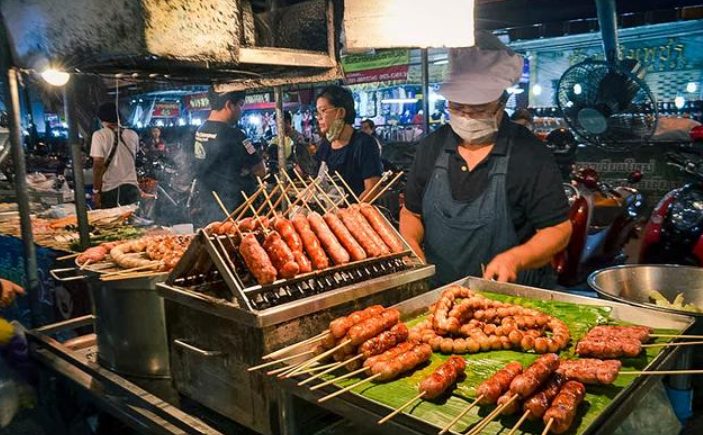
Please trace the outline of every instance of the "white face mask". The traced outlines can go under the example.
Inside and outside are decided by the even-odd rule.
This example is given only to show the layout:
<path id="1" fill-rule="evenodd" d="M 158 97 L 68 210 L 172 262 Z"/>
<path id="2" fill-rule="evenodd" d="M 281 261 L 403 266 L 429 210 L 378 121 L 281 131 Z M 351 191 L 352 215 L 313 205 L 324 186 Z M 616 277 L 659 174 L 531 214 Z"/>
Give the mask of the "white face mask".
<path id="1" fill-rule="evenodd" d="M 482 144 L 492 142 L 498 130 L 497 116 L 484 119 L 478 119 L 468 118 L 457 114 L 453 114 L 450 119 L 449 123 L 456 134 L 460 136 L 464 141 L 470 144 Z"/>

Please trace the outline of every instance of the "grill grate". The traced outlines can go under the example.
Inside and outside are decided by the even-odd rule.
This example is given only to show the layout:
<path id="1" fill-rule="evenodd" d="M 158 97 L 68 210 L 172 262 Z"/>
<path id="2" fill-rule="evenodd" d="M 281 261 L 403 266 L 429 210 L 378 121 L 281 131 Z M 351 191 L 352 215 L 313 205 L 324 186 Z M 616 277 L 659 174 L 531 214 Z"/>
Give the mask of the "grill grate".
<path id="1" fill-rule="evenodd" d="M 237 248 L 236 236 L 209 236 L 201 230 L 169 278 L 168 284 L 192 288 L 197 291 L 197 287 L 209 283 L 224 280 L 232 296 L 239 302 L 240 306 L 250 311 L 267 309 L 322 293 L 336 290 L 371 279 L 407 270 L 424 263 L 409 250 L 403 252 L 332 267 L 321 271 L 315 271 L 286 280 L 278 280 L 271 284 L 263 286 L 257 284 L 245 266 Z"/>

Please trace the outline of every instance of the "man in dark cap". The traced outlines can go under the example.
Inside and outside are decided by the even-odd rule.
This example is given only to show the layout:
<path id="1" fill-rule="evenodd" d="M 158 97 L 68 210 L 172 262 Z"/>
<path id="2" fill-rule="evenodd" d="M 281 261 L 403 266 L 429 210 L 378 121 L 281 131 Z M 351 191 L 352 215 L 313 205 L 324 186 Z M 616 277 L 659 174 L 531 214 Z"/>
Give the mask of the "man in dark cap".
<path id="1" fill-rule="evenodd" d="M 93 159 L 93 204 L 95 208 L 109 208 L 136 203 L 139 199 L 140 194 L 136 172 L 135 160 L 139 144 L 139 138 L 137 132 L 119 127 L 119 116 L 117 107 L 115 103 L 109 102 L 101 105 L 98 110 L 97 116 L 103 128 L 95 132 L 92 137 L 90 154 Z"/>
<path id="2" fill-rule="evenodd" d="M 209 91 L 209 99 L 211 111 L 207 121 L 201 125 L 195 135 L 194 152 L 196 163 L 197 197 L 193 218 L 196 227 L 202 227 L 215 220 L 221 220 L 225 217 L 211 193 L 216 191 L 229 210 L 233 210 L 243 202 L 242 191 L 249 195 L 257 188 L 256 177 L 264 177 L 266 169 L 261 157 L 252 143 L 236 125 L 241 116 L 245 98 L 245 92 L 217 92 L 212 86 Z"/>

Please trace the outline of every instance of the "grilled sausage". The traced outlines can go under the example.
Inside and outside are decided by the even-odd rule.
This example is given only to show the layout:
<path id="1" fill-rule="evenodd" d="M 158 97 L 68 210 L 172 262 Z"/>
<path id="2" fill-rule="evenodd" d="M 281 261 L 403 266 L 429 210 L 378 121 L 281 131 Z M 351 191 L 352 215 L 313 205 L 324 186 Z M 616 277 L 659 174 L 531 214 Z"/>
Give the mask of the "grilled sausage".
<path id="1" fill-rule="evenodd" d="M 279 233 L 292 252 L 302 252 L 303 248 L 302 241 L 291 221 L 282 217 L 278 217 L 274 220 L 273 225 L 274 229 Z"/>
<path id="2" fill-rule="evenodd" d="M 351 340 L 351 343 L 356 346 L 360 345 L 367 340 L 394 326 L 400 320 L 400 312 L 396 309 L 386 309 L 383 313 L 365 320 L 351 327 L 346 334 L 346 339 Z"/>
<path id="3" fill-rule="evenodd" d="M 561 374 L 568 380 L 575 380 L 585 384 L 602 385 L 610 385 L 617 379 L 622 363 L 617 360 L 581 359 L 572 361 L 561 361 L 557 372 Z"/>
<path id="4" fill-rule="evenodd" d="M 327 253 L 331 257 L 335 264 L 347 264 L 350 260 L 350 256 L 334 235 L 322 217 L 317 212 L 313 212 L 308 215 L 308 221 L 312 229 Z"/>
<path id="5" fill-rule="evenodd" d="M 239 250 L 248 268 L 259 284 L 268 284 L 274 282 L 277 276 L 277 272 L 270 260 L 267 253 L 253 234 L 247 234 L 243 239 L 239 246 Z"/>
<path id="6" fill-rule="evenodd" d="M 399 355 L 410 350 L 415 347 L 418 343 L 410 342 L 403 342 L 379 355 L 372 356 L 364 361 L 364 367 L 369 368 L 369 369 L 378 362 L 387 361 L 397 357 Z"/>
<path id="7" fill-rule="evenodd" d="M 325 252 L 322 247 L 318 238 L 312 230 L 306 217 L 301 214 L 296 214 L 293 219 L 294 226 L 301 238 L 305 250 L 309 256 L 315 270 L 322 270 L 329 267 L 329 260 Z"/>
<path id="8" fill-rule="evenodd" d="M 404 244 L 397 237 L 394 230 L 388 226 L 387 222 L 385 219 L 377 209 L 371 205 L 364 203 L 360 204 L 360 212 L 366 219 L 380 237 L 393 253 L 399 253 L 405 250 Z"/>
<path id="9" fill-rule="evenodd" d="M 404 323 L 398 323 L 390 329 L 385 331 L 374 337 L 367 340 L 359 346 L 359 353 L 364 354 L 364 358 L 369 358 L 372 356 L 380 354 L 404 341 L 408 338 L 409 331 L 407 327 Z"/>
<path id="10" fill-rule="evenodd" d="M 385 255 L 391 252 L 387 245 L 384 242 L 382 238 L 378 235 L 376 231 L 369 223 L 364 216 L 360 213 L 358 205 L 352 205 L 349 209 L 351 213 L 361 226 L 368 235 L 379 248 L 381 252 L 381 255 Z"/>
<path id="11" fill-rule="evenodd" d="M 519 362 L 511 362 L 502 369 L 495 373 L 492 377 L 480 384 L 477 390 L 478 395 L 483 397 L 479 403 L 482 405 L 495 404 L 501 395 L 507 391 L 510 387 L 511 383 L 515 377 L 522 373 L 523 367 Z"/>
<path id="12" fill-rule="evenodd" d="M 531 413 L 527 416 L 532 420 L 537 420 L 541 419 L 558 393 L 562 386 L 566 381 L 565 377 L 558 372 L 551 375 L 541 390 L 535 393 L 525 400 L 523 406 L 524 411 L 528 411 Z"/>
<path id="13" fill-rule="evenodd" d="M 428 400 L 432 400 L 440 396 L 450 388 L 464 372 L 466 365 L 462 357 L 453 356 L 451 357 L 420 383 L 419 389 L 420 393 L 424 392 L 424 399 Z"/>
<path id="14" fill-rule="evenodd" d="M 555 354 L 546 354 L 541 356 L 522 373 L 513 379 L 510 385 L 510 390 L 522 398 L 530 397 L 538 388 L 559 366 L 559 357 Z"/>
<path id="15" fill-rule="evenodd" d="M 334 339 L 340 339 L 345 336 L 349 329 L 356 324 L 371 317 L 381 314 L 386 309 L 380 305 L 373 305 L 362 310 L 356 311 L 348 316 L 340 317 L 330 322 L 329 329 L 331 334 Z"/>
<path id="16" fill-rule="evenodd" d="M 278 271 L 279 275 L 284 279 L 288 279 L 292 278 L 299 273 L 300 269 L 299 265 L 296 263 L 293 254 L 288 246 L 277 232 L 271 231 L 265 238 L 263 246 L 268 254 L 274 266 Z"/>
<path id="17" fill-rule="evenodd" d="M 432 355 L 432 351 L 431 346 L 424 344 L 417 344 L 410 350 L 401 354 L 394 358 L 386 361 L 380 361 L 373 365 L 369 370 L 371 375 L 377 375 L 377 381 L 381 382 L 393 380 L 403 373 L 412 370 L 422 363 L 427 361 Z"/>
<path id="18" fill-rule="evenodd" d="M 351 210 L 347 209 L 339 209 L 337 214 L 353 237 L 363 249 L 370 258 L 379 257 L 382 253 L 381 247 L 377 245 L 374 239 L 369 235 Z"/>
<path id="19" fill-rule="evenodd" d="M 300 273 L 308 273 L 312 271 L 312 264 L 304 252 L 300 251 L 293 251 L 293 255 L 296 263 L 298 264 Z"/>
<path id="20" fill-rule="evenodd" d="M 365 251 L 358 243 L 350 233 L 339 218 L 332 213 L 326 213 L 323 218 L 327 224 L 339 241 L 349 253 L 353 261 L 359 261 L 367 258 Z"/>
<path id="21" fill-rule="evenodd" d="M 575 381 L 569 381 L 564 384 L 552 403 L 551 407 L 544 413 L 543 421 L 546 426 L 552 420 L 551 432 L 558 434 L 566 433 L 573 422 L 577 412 L 577 408 L 584 399 L 586 391 L 585 387 L 582 383 Z"/>

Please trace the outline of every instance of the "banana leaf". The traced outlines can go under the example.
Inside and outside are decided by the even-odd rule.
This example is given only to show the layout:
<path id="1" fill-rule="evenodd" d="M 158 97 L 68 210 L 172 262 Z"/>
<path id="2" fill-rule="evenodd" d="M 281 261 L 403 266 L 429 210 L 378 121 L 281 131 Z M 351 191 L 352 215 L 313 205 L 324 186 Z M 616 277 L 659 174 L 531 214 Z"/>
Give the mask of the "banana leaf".
<path id="1" fill-rule="evenodd" d="M 438 427 L 444 427 L 476 398 L 476 387 L 511 361 L 520 361 L 525 368 L 540 355 L 513 351 L 492 351 L 474 354 L 462 355 L 467 362 L 466 377 L 460 380 L 452 391 L 433 401 L 418 400 L 403 412 Z M 556 301 L 543 301 L 479 291 L 486 297 L 535 309 L 558 318 L 565 322 L 569 328 L 571 336 L 571 344 L 559 354 L 562 358 L 575 359 L 575 344 L 593 327 L 600 324 L 627 325 L 610 317 L 611 307 L 588 306 Z M 403 377 L 387 383 L 371 383 L 362 385 L 352 390 L 352 394 L 358 394 L 369 400 L 388 406 L 388 412 L 402 405 L 418 394 L 418 386 L 423 379 L 430 374 L 451 355 L 435 353 L 428 363 Z M 575 421 L 567 434 L 582 434 L 608 406 L 619 392 L 633 382 L 636 376 L 619 376 L 612 386 L 587 386 L 587 394 L 578 411 Z M 452 427 L 452 432 L 465 433 L 493 410 L 493 406 L 475 407 Z M 642 370 L 655 358 L 662 348 L 646 348 L 638 358 L 622 359 L 623 370 Z M 481 433 L 486 434 L 508 433 L 520 417 L 520 412 L 513 416 L 502 416 L 489 424 Z M 526 421 L 515 434 L 541 434 L 544 428 L 543 421 Z M 364 378 L 352 378 L 335 383 L 339 388 L 351 385 Z M 673 334 L 681 331 L 655 330 L 658 334 Z M 411 326 L 423 320 L 424 316 L 406 322 Z M 663 343 L 671 339 L 657 339 Z"/>

